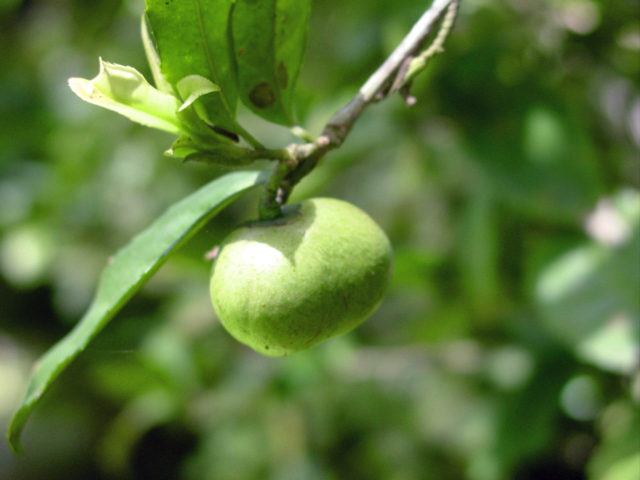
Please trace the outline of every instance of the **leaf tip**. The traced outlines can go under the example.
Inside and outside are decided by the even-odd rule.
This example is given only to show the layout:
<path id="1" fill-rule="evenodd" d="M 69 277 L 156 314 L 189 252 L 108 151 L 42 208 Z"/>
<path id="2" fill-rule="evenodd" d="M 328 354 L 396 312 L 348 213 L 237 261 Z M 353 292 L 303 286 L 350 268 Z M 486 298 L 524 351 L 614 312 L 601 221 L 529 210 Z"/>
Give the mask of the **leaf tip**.
<path id="1" fill-rule="evenodd" d="M 20 437 L 24 421 L 21 414 L 22 408 L 14 416 L 8 428 L 7 437 L 9 445 L 14 454 L 19 455 L 23 455 L 24 449 Z"/>
<path id="2" fill-rule="evenodd" d="M 85 97 L 86 96 L 91 95 L 93 89 L 91 83 L 84 79 L 80 78 L 68 78 L 68 84 L 72 91 L 77 95 L 81 97 Z"/>
<path id="3" fill-rule="evenodd" d="M 16 455 L 22 456 L 24 454 L 24 450 L 21 441 L 18 439 L 13 439 L 15 440 L 10 440 L 9 442 L 12 452 Z"/>

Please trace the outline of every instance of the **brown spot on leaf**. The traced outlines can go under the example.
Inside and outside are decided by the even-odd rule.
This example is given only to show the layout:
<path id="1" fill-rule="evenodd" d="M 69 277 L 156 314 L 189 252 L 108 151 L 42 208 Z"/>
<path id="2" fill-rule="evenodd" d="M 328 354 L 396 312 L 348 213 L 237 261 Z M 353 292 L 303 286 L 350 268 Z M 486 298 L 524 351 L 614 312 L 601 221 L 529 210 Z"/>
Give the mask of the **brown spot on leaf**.
<path id="1" fill-rule="evenodd" d="M 253 105 L 260 109 L 268 108 L 270 106 L 275 102 L 275 94 L 272 87 L 266 82 L 262 82 L 254 87 L 249 94 L 249 99 Z"/>

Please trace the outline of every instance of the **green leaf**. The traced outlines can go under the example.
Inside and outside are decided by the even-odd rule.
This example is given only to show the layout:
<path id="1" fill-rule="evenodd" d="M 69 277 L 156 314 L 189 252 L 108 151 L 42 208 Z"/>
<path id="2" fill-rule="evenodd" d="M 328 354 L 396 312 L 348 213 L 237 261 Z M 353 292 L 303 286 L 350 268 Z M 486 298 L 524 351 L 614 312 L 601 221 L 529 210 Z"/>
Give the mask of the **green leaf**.
<path id="1" fill-rule="evenodd" d="M 206 78 L 199 75 L 190 75 L 182 79 L 177 83 L 176 87 L 181 97 L 184 101 L 183 105 L 179 108 L 179 113 L 193 106 L 198 118 L 204 122 L 208 126 L 216 125 L 211 118 L 210 118 L 203 102 L 203 97 L 212 93 L 219 92 L 220 88 L 216 85 Z"/>
<path id="2" fill-rule="evenodd" d="M 173 89 L 162 73 L 160 67 L 160 60 L 148 25 L 146 15 L 141 15 L 141 36 L 146 56 L 153 76 L 154 82 L 157 88 L 164 93 L 173 94 Z"/>
<path id="3" fill-rule="evenodd" d="M 293 94 L 305 51 L 310 13 L 310 0 L 236 0 L 233 16 L 233 29 L 234 47 L 238 68 L 238 84 L 240 97 L 244 104 L 257 114 L 267 120 L 289 126 L 294 124 L 293 113 Z"/>
<path id="4" fill-rule="evenodd" d="M 183 110 L 191 105 L 202 96 L 215 92 L 220 91 L 220 88 L 204 77 L 197 75 L 191 75 L 186 77 L 185 77 L 178 82 L 176 86 L 179 93 L 184 102 L 180 109 Z"/>
<path id="5" fill-rule="evenodd" d="M 184 106 L 176 112 L 185 129 L 190 133 L 186 136 L 190 136 L 193 140 L 197 139 L 200 145 L 207 146 L 236 142 L 239 140 L 238 135 L 219 128 L 206 121 L 203 117 L 206 117 L 206 112 L 201 111 L 203 107 L 196 97 L 194 102 L 189 105 Z"/>
<path id="6" fill-rule="evenodd" d="M 253 163 L 256 159 L 260 158 L 260 154 L 253 150 L 245 148 L 229 143 L 206 144 L 191 136 L 184 135 L 178 138 L 172 145 L 170 149 L 165 152 L 166 156 L 174 158 L 182 158 L 186 161 L 197 161 L 222 166 L 230 167 L 245 166 Z"/>
<path id="7" fill-rule="evenodd" d="M 175 87 L 180 80 L 191 75 L 199 75 L 206 78 L 219 87 L 219 92 L 202 99 L 211 120 L 215 125 L 240 135 L 241 130 L 235 121 L 237 100 L 237 91 L 234 62 L 231 54 L 230 21 L 233 0 L 218 0 L 214 1 L 196 0 L 177 1 L 157 0 L 146 0 L 146 14 L 157 45 L 161 70 L 168 82 Z"/>
<path id="8" fill-rule="evenodd" d="M 602 480 L 632 480 L 637 477 L 638 473 L 640 470 L 640 453 L 635 453 L 617 462 L 610 467 L 602 478 Z"/>
<path id="9" fill-rule="evenodd" d="M 570 251 L 549 265 L 540 275 L 536 288 L 537 303 L 546 329 L 569 347 L 576 349 L 583 354 L 589 352 L 593 354 L 594 343 L 607 337 L 607 330 L 612 327 L 616 330 L 615 325 L 623 325 L 622 331 L 631 334 L 628 340 L 635 345 L 634 350 L 638 348 L 637 334 L 640 330 L 640 307 L 637 292 L 637 286 L 640 282 L 640 230 L 636 230 L 634 234 L 622 245 L 612 248 L 593 243 Z"/>
<path id="10" fill-rule="evenodd" d="M 169 150 L 165 151 L 165 155 L 172 158 L 185 158 L 189 155 L 194 154 L 200 151 L 201 147 L 192 137 L 187 135 L 183 135 L 174 141 L 174 142 Z"/>
<path id="11" fill-rule="evenodd" d="M 12 419 L 8 432 L 9 442 L 15 452 L 19 453 L 23 450 L 19 437 L 27 418 L 55 379 L 105 326 L 123 306 L 161 266 L 171 254 L 181 246 L 211 218 L 242 192 L 264 182 L 267 176 L 261 171 L 241 171 L 220 177 L 171 207 L 149 227 L 118 252 L 103 272 L 93 301 L 85 315 L 69 334 L 49 350 L 40 360 L 32 376 L 22 403 Z"/>
<path id="12" fill-rule="evenodd" d="M 179 135 L 184 132 L 182 124 L 176 113 L 180 106 L 180 102 L 176 97 L 162 92 L 152 87 L 138 71 L 131 67 L 114 64 L 100 60 L 100 71 L 98 76 L 91 80 L 76 78 L 69 79 L 69 86 L 79 97 L 88 102 L 117 112 L 138 123 Z"/>
<path id="13" fill-rule="evenodd" d="M 620 314 L 614 316 L 603 323 L 600 328 L 580 342 L 576 347 L 576 353 L 581 360 L 597 366 L 601 369 L 623 375 L 632 375 L 637 368 L 637 360 L 640 356 L 640 343 L 637 339 L 637 335 L 640 331 L 629 316 Z"/>
<path id="14" fill-rule="evenodd" d="M 243 155 L 241 150 L 237 147 L 226 145 L 222 145 L 205 150 L 201 150 L 187 155 L 184 157 L 185 161 L 196 161 L 221 166 L 232 167 L 245 166 L 255 162 L 255 157 Z"/>

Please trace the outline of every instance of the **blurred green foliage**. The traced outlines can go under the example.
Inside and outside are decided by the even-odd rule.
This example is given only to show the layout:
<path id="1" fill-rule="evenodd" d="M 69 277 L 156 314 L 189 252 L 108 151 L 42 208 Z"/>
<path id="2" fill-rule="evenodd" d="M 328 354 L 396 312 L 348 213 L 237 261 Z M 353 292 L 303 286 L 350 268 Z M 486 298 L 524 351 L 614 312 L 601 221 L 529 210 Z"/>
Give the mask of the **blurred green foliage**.
<path id="1" fill-rule="evenodd" d="M 233 341 L 215 321 L 207 290 L 209 265 L 203 255 L 238 223 L 257 214 L 255 191 L 229 207 L 168 262 L 58 381 L 24 431 L 25 456 L 14 458 L 0 441 L 0 479 L 73 479 L 300 480 L 331 479 L 451 480 L 552 479 L 637 480 L 640 469 L 640 377 L 638 373 L 640 318 L 640 3 L 636 0 L 462 0 L 461 15 L 445 49 L 413 87 L 419 103 L 408 110 L 397 97 L 367 110 L 342 148 L 334 152 L 293 192 L 296 198 L 322 195 L 343 198 L 367 210 L 388 232 L 397 254 L 392 290 L 375 316 L 351 334 L 289 358 L 265 359 Z M 196 164 L 180 164 L 161 155 L 173 138 L 79 101 L 66 86 L 67 77 L 95 77 L 99 59 L 133 66 L 149 76 L 139 35 L 142 0 L 1 0 L 0 5 L 0 428 L 4 429 L 23 392 L 31 364 L 79 320 L 107 258 L 171 204 L 225 171 Z M 429 3 L 416 0 L 316 0 L 313 4 L 309 49 L 300 80 L 298 113 L 302 124 L 315 134 L 397 44 Z M 276 148 L 291 142 L 289 133 L 243 112 L 239 120 L 255 136 Z"/>

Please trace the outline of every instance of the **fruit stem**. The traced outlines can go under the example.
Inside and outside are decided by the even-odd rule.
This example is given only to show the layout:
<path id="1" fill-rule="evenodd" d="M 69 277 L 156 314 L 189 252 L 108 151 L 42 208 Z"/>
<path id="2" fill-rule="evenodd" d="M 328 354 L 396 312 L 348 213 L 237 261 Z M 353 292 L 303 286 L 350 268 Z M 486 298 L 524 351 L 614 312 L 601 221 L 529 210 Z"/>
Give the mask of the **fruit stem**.
<path id="1" fill-rule="evenodd" d="M 287 153 L 287 158 L 280 159 L 276 167 L 265 184 L 262 191 L 259 206 L 259 216 L 260 220 L 273 220 L 282 216 L 282 206 L 285 202 L 281 185 L 286 176 L 295 169 L 298 164 L 296 156 L 297 145 L 292 145 L 282 151 Z"/>

